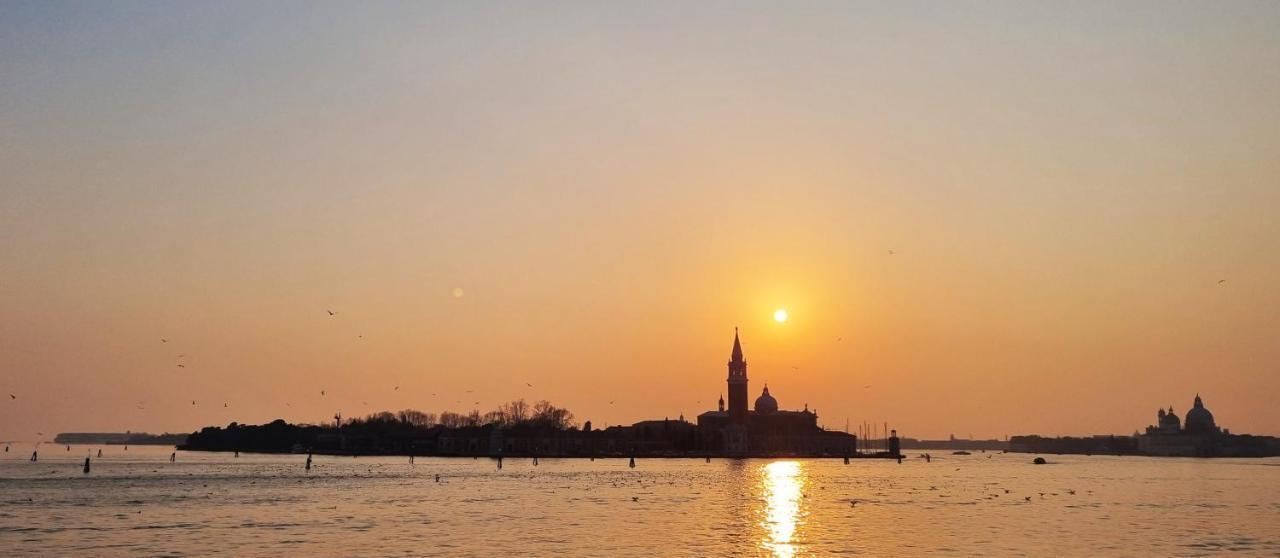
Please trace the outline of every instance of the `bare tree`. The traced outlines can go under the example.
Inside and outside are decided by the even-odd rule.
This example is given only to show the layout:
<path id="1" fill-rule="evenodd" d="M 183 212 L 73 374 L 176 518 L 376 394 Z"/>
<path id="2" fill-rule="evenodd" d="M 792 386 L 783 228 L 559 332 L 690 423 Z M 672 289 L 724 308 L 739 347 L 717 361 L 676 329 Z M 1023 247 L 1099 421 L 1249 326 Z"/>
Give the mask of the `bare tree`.
<path id="1" fill-rule="evenodd" d="M 501 427 L 505 427 L 509 426 L 506 420 L 505 414 L 499 410 L 486 412 L 481 418 L 481 424 L 492 424 Z"/>
<path id="2" fill-rule="evenodd" d="M 521 423 L 529 419 L 530 413 L 530 408 L 527 402 L 522 398 L 500 405 L 499 410 L 505 417 L 505 421 L 508 426 Z"/>
<path id="3" fill-rule="evenodd" d="M 398 412 L 397 417 L 400 423 L 417 428 L 427 428 L 434 425 L 435 421 L 435 415 L 412 409 L 406 409 Z"/>
<path id="4" fill-rule="evenodd" d="M 534 403 L 532 411 L 533 414 L 532 421 L 540 426 L 549 427 L 557 429 L 565 429 L 575 427 L 574 418 L 573 414 L 567 409 L 557 407 L 545 400 Z"/>
<path id="5" fill-rule="evenodd" d="M 465 426 L 466 418 L 465 416 L 455 412 L 445 411 L 440 414 L 439 420 L 439 424 L 447 428 L 458 428 Z"/>

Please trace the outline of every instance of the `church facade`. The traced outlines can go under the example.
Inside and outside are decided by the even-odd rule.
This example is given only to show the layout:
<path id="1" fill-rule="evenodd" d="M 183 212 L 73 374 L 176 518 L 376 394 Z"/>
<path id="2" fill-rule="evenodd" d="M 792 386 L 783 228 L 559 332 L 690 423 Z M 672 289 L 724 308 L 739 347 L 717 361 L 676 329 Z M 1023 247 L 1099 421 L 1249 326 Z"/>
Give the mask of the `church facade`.
<path id="1" fill-rule="evenodd" d="M 717 410 L 704 412 L 697 417 L 697 424 L 702 446 L 708 450 L 729 455 L 757 456 L 780 455 L 813 455 L 848 456 L 856 453 L 856 437 L 847 433 L 823 430 L 817 423 L 817 411 L 806 408 L 798 411 L 782 410 L 766 384 L 750 409 L 748 408 L 749 386 L 747 367 L 737 329 L 728 363 L 727 391 L 728 402 L 721 395 Z"/>
<path id="2" fill-rule="evenodd" d="M 1171 405 L 1167 411 L 1162 408 L 1158 410 L 1156 424 L 1147 427 L 1144 433 L 1138 436 L 1138 451 L 1143 454 L 1157 456 L 1210 457 L 1248 457 L 1280 455 L 1280 440 L 1267 436 L 1233 435 L 1228 430 L 1218 427 L 1212 413 L 1204 406 L 1202 398 L 1197 394 L 1190 409 L 1181 421 Z"/>

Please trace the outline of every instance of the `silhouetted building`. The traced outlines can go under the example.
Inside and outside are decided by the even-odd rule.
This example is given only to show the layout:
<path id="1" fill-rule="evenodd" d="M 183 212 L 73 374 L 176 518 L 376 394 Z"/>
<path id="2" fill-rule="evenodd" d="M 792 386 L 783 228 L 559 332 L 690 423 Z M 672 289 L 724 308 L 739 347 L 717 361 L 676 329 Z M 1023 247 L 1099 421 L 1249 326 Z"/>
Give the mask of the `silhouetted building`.
<path id="1" fill-rule="evenodd" d="M 390 416 L 338 425 L 291 425 L 282 420 L 256 426 L 231 423 L 226 428 L 208 427 L 188 436 L 181 449 L 224 451 L 246 451 L 377 455 L 504 456 L 578 457 L 617 456 L 755 456 L 854 457 L 857 453 L 856 437 L 844 432 L 826 431 L 817 425 L 817 410 L 784 411 L 766 386 L 749 410 L 747 368 L 737 331 L 728 365 L 728 402 L 721 396 L 716 410 L 702 413 L 695 424 L 680 418 L 642 421 L 628 426 L 614 426 L 603 429 L 579 428 L 535 421 L 472 423 L 464 425 L 416 425 Z M 878 457 L 897 456 L 897 439 L 895 435 L 882 450 L 863 455 Z"/>
<path id="2" fill-rule="evenodd" d="M 1280 455 L 1280 439 L 1264 436 L 1235 435 L 1217 426 L 1213 415 L 1204 405 L 1198 393 L 1181 424 L 1172 406 L 1167 411 L 1160 409 L 1157 413 L 1157 424 L 1147 427 L 1145 433 L 1138 437 L 1139 451 L 1143 454 L 1165 456 L 1196 456 L 1201 457 L 1224 456 L 1249 456 Z"/>
<path id="3" fill-rule="evenodd" d="M 733 455 L 810 454 L 844 455 L 855 453 L 856 437 L 843 432 L 826 431 L 817 425 L 817 412 L 809 410 L 807 404 L 802 411 L 779 410 L 779 404 L 766 385 L 755 401 L 753 410 L 747 410 L 748 382 L 747 367 L 737 329 L 728 365 L 727 381 L 729 397 L 727 412 L 722 397 L 718 410 L 704 412 L 698 416 L 697 423 L 704 447 L 709 450 Z"/>
<path id="4" fill-rule="evenodd" d="M 1099 435 L 1082 437 L 1044 437 L 1036 435 L 1021 435 L 1011 437 L 1008 443 L 1008 451 L 1022 453 L 1063 454 L 1106 455 L 1132 455 L 1139 454 L 1137 438 L 1133 436 Z"/>
<path id="5" fill-rule="evenodd" d="M 1184 420 L 1180 420 L 1173 407 L 1158 409 L 1155 424 L 1147 427 L 1145 433 L 1128 436 L 1107 435 L 1077 438 L 1070 437 L 1048 438 L 1037 436 L 1015 436 L 1010 439 L 1009 451 L 1033 453 L 1086 454 L 1134 454 L 1155 456 L 1206 457 L 1255 457 L 1280 456 L 1280 437 L 1231 434 L 1228 430 L 1218 427 L 1212 414 L 1204 405 L 1198 393 Z"/>

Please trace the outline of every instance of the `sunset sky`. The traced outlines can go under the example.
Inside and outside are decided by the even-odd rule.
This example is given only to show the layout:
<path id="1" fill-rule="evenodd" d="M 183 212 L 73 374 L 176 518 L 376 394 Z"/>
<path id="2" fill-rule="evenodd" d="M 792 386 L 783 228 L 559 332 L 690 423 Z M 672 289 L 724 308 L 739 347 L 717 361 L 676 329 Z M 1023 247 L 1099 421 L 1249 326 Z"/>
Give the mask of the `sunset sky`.
<path id="1" fill-rule="evenodd" d="M 1196 392 L 1232 432 L 1280 433 L 1280 2 L 1143 3 L 570 2 L 452 3 L 3 2 L 0 14 L 0 440 L 50 439 L 57 431 L 188 431 L 229 422 L 318 421 L 388 409 L 483 411 L 511 398 L 548 399 L 599 427 L 708 411 L 723 392 L 734 327 L 740 326 L 754 401 L 766 381 L 784 409 L 816 408 L 823 426 L 885 420 L 906 436 L 1128 433 L 1152 423 L 1160 405 L 1184 414 Z"/>

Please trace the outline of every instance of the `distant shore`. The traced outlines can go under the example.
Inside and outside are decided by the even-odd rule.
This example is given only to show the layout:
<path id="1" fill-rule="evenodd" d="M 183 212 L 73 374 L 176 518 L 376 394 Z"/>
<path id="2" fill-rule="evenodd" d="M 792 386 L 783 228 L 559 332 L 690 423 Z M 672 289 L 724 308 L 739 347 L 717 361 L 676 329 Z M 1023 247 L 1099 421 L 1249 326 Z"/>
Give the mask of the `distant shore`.
<path id="1" fill-rule="evenodd" d="M 891 459 L 906 458 L 906 456 L 891 455 L 885 452 L 865 453 L 854 453 L 847 456 L 815 453 L 758 453 L 736 454 L 712 453 L 668 453 L 664 452 L 644 453 L 611 453 L 590 455 L 578 454 L 531 453 L 527 452 L 498 454 L 480 453 L 452 453 L 446 454 L 432 453 L 380 452 L 348 451 L 327 449 L 303 450 L 259 450 L 255 449 L 235 450 L 193 447 L 178 444 L 177 449 L 183 451 L 218 453 L 232 453 L 237 452 L 276 455 L 319 455 L 349 457 L 407 457 L 511 459 L 619 459 L 642 458 L 677 459 L 842 459 Z"/>
<path id="2" fill-rule="evenodd" d="M 73 433 L 58 433 L 52 443 L 63 444 L 96 445 L 140 445 L 175 446 L 185 443 L 189 434 L 173 434 L 169 433 L 159 434 L 124 432 L 126 433 Z"/>

